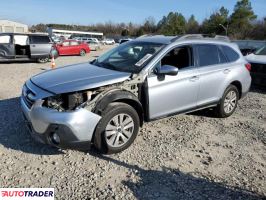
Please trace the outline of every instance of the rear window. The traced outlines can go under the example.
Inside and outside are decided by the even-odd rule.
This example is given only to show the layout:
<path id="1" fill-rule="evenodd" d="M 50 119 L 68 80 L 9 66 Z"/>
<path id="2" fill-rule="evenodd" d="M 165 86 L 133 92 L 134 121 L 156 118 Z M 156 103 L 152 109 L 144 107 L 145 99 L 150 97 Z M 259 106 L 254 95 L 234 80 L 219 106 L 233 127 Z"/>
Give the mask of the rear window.
<path id="1" fill-rule="evenodd" d="M 266 55 L 266 46 L 265 46 L 261 48 L 254 53 L 256 55 Z"/>
<path id="2" fill-rule="evenodd" d="M 11 37 L 8 35 L 3 35 L 1 36 L 0 37 L 0 44 L 9 44 L 10 42 Z"/>
<path id="3" fill-rule="evenodd" d="M 48 36 L 30 36 L 31 40 L 31 43 L 36 44 L 45 44 L 50 43 L 50 40 Z"/>
<path id="4" fill-rule="evenodd" d="M 229 62 L 233 62 L 239 59 L 239 57 L 238 53 L 234 52 L 236 51 L 231 48 L 227 46 L 221 46 L 221 48 L 223 52 L 226 56 Z"/>
<path id="5" fill-rule="evenodd" d="M 209 45 L 198 45 L 198 50 L 199 62 L 199 66 L 207 66 L 212 65 L 225 63 L 226 61 L 226 59 L 222 52 L 220 51 L 216 45 L 211 45 L 207 44 Z"/>
<path id="6" fill-rule="evenodd" d="M 79 42 L 75 41 L 71 41 L 70 44 L 71 46 L 75 46 L 79 45 Z"/>

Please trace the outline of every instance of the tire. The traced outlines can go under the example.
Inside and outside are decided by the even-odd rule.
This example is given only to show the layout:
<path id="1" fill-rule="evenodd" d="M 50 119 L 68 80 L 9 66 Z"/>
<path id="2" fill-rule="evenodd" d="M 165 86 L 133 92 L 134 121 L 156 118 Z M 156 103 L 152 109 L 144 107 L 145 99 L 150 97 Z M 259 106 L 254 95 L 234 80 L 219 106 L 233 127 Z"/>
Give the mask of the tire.
<path id="1" fill-rule="evenodd" d="M 220 102 L 217 106 L 216 108 L 217 116 L 221 118 L 225 118 L 231 116 L 234 112 L 237 107 L 238 102 L 239 98 L 239 92 L 236 86 L 232 85 L 229 85 L 226 89 Z"/>
<path id="2" fill-rule="evenodd" d="M 95 147 L 103 154 L 109 154 L 118 153 L 128 148 L 133 142 L 138 134 L 140 123 L 139 117 L 135 109 L 127 104 L 123 103 L 112 103 L 107 106 L 102 115 L 102 118 L 98 124 L 95 130 L 93 142 Z M 125 124 L 118 122 L 122 119 Z M 127 126 L 131 128 L 123 129 Z M 113 123 L 116 121 L 118 124 Z M 133 128 L 132 126 L 133 123 Z"/>
<path id="3" fill-rule="evenodd" d="M 46 63 L 50 60 L 49 59 L 48 57 L 44 58 L 38 58 L 37 61 L 39 63 Z"/>
<path id="4" fill-rule="evenodd" d="M 85 56 L 86 55 L 86 51 L 83 49 L 81 49 L 80 52 L 80 56 Z"/>

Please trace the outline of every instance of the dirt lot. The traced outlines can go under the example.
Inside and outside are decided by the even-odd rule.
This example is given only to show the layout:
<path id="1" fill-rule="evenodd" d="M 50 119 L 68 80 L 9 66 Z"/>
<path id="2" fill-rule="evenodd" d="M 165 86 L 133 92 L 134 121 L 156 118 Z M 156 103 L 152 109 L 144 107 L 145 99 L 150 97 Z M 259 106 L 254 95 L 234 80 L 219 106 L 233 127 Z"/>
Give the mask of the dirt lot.
<path id="1" fill-rule="evenodd" d="M 145 124 L 133 145 L 127 150 L 120 154 L 109 156 L 103 156 L 92 150 L 87 153 L 70 150 L 59 150 L 34 142 L 28 133 L 23 121 L 18 98 L 23 84 L 31 76 L 49 68 L 50 64 L 22 63 L 14 63 L 10 64 L 0 64 L 0 155 L 1 159 L 0 170 L 0 187 L 54 187 L 56 194 L 56 199 L 266 199 L 266 95 L 265 91 L 254 89 L 241 102 L 235 114 L 227 119 L 215 119 L 210 111 L 203 111 L 191 114 L 176 116 Z M 92 59 L 101 52 L 95 52 L 85 57 L 61 57 L 56 60 L 57 66 L 82 62 Z"/>

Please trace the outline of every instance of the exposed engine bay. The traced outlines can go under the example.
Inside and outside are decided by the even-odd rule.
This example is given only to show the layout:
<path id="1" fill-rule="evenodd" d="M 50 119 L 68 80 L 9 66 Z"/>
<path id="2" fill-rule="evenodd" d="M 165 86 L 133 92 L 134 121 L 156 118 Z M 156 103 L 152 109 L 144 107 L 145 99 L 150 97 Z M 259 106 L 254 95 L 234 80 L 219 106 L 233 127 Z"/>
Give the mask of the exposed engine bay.
<path id="1" fill-rule="evenodd" d="M 126 91 L 130 92 L 137 97 L 138 97 L 139 93 L 139 83 L 142 83 L 142 80 L 140 78 L 136 78 L 131 80 L 116 84 L 101 87 L 88 90 L 84 91 L 75 92 L 71 93 L 61 94 L 54 96 L 46 98 L 44 102 L 43 106 L 54 109 L 60 112 L 70 111 L 75 109 L 84 108 L 90 111 L 91 111 L 100 99 L 101 99 L 107 94 L 113 91 L 119 90 Z"/>

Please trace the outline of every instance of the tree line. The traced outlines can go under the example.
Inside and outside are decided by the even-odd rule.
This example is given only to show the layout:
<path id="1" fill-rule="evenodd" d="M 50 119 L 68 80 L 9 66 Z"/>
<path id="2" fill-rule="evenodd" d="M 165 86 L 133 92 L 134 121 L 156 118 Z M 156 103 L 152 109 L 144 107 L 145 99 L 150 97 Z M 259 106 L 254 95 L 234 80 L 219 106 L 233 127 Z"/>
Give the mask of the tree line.
<path id="1" fill-rule="evenodd" d="M 227 35 L 234 39 L 256 39 L 261 40 L 266 39 L 266 17 L 263 19 L 258 19 L 252 8 L 250 0 L 238 0 L 234 7 L 233 13 L 229 16 L 229 10 L 223 7 L 214 12 L 201 23 L 197 21 L 194 15 L 191 15 L 187 20 L 180 12 L 171 12 L 167 15 L 162 17 L 162 19 L 157 23 L 153 16 L 146 18 L 142 24 L 135 24 L 131 22 L 127 23 L 114 23 L 110 21 L 105 23 L 100 23 L 84 26 L 86 25 L 48 24 L 38 24 L 31 27 L 31 31 L 36 31 L 45 32 L 48 27 L 67 30 L 90 31 L 103 32 L 105 36 L 110 37 L 118 36 L 133 37 L 137 37 L 144 34 L 160 34 L 169 35 L 192 34 L 196 34 L 198 33 L 212 35 Z"/>

